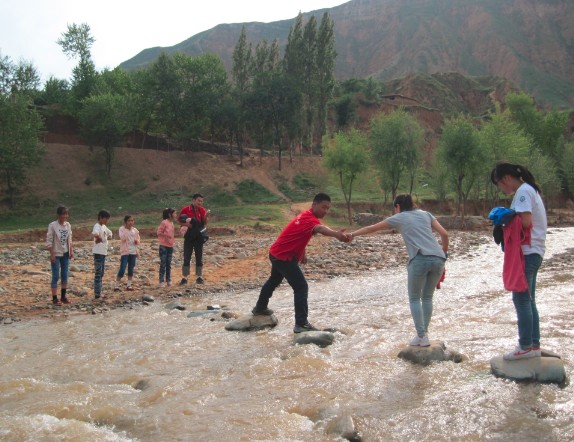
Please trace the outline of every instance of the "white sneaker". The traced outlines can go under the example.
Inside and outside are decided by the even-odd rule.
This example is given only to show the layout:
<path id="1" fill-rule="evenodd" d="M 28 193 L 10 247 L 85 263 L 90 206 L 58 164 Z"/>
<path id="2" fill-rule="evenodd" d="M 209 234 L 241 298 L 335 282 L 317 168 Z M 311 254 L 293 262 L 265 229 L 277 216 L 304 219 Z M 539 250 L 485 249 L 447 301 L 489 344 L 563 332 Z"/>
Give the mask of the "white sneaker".
<path id="1" fill-rule="evenodd" d="M 424 335 L 422 338 L 417 335 L 410 341 L 409 345 L 414 346 L 420 346 L 425 347 L 430 346 L 428 335 Z"/>
<path id="2" fill-rule="evenodd" d="M 423 347 L 427 347 L 431 345 L 430 344 L 429 340 L 428 335 L 424 335 L 420 340 L 419 346 Z"/>
<path id="3" fill-rule="evenodd" d="M 532 358 L 541 356 L 540 350 L 534 350 L 531 348 L 524 351 L 519 345 L 512 351 L 504 354 L 503 357 L 504 360 L 515 360 Z"/>
<path id="4" fill-rule="evenodd" d="M 165 286 L 165 283 L 161 282 L 163 283 L 159 283 L 159 287 L 161 288 L 165 288 L 166 284 Z"/>

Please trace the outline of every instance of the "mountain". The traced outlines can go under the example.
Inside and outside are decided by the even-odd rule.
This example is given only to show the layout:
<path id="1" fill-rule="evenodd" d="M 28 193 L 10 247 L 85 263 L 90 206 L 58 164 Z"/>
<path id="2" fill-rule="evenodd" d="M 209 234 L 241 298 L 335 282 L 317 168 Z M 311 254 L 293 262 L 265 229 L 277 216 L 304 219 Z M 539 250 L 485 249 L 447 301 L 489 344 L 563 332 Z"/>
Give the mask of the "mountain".
<path id="1" fill-rule="evenodd" d="M 335 25 L 335 36 L 337 53 L 336 76 L 340 79 L 373 77 L 383 80 L 390 80 L 418 72 L 428 73 L 457 72 L 467 76 L 493 76 L 507 78 L 529 93 L 535 96 L 539 102 L 560 107 L 574 107 L 574 14 L 571 0 L 352 0 L 342 5 L 303 14 L 305 20 L 314 14 L 319 22 L 327 10 Z M 231 68 L 233 51 L 243 25 L 249 39 L 255 44 L 262 39 L 278 39 L 281 47 L 285 45 L 288 33 L 295 18 L 269 23 L 250 23 L 222 24 L 194 36 L 172 47 L 146 49 L 120 65 L 122 69 L 131 70 L 146 66 L 154 61 L 161 52 L 181 52 L 194 56 L 207 52 L 216 53 L 221 57 L 227 69 Z"/>

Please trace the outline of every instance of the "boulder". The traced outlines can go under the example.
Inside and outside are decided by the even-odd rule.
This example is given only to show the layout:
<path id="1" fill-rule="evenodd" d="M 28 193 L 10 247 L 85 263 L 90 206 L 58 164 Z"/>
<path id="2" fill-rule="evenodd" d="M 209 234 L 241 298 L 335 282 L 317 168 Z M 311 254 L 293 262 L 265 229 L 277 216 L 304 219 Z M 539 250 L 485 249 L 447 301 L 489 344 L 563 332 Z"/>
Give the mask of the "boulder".
<path id="1" fill-rule="evenodd" d="M 560 358 L 544 356 L 518 360 L 504 360 L 502 356 L 498 356 L 491 359 L 491 371 L 497 377 L 505 378 L 520 381 L 535 381 L 545 383 L 553 383 L 562 384 L 566 379 L 566 375 L 563 361 Z"/>
<path id="2" fill-rule="evenodd" d="M 387 216 L 368 213 L 358 213 L 353 216 L 353 221 L 360 226 L 366 226 L 378 223 L 378 222 L 383 220 Z"/>
<path id="3" fill-rule="evenodd" d="M 465 358 L 463 355 L 455 351 L 447 350 L 445 344 L 441 341 L 430 341 L 431 345 L 427 347 L 413 346 L 410 345 L 406 347 L 399 352 L 398 357 L 421 365 L 426 365 L 433 361 L 452 361 L 456 363 L 462 362 Z"/>
<path id="4" fill-rule="evenodd" d="M 314 344 L 320 347 L 326 347 L 330 345 L 334 342 L 335 338 L 334 334 L 330 332 L 326 331 L 309 331 L 295 334 L 293 340 L 294 343 L 303 345 L 306 344 Z"/>
<path id="5" fill-rule="evenodd" d="M 176 301 L 168 303 L 164 306 L 165 309 L 170 310 L 175 310 L 173 309 L 181 310 L 185 310 L 186 308 L 185 306 L 180 303 Z"/>
<path id="6" fill-rule="evenodd" d="M 267 316 L 263 315 L 255 315 L 249 314 L 241 316 L 225 325 L 225 329 L 231 331 L 241 331 L 258 330 L 263 329 L 269 327 L 275 327 L 278 323 L 278 318 L 274 315 Z"/>

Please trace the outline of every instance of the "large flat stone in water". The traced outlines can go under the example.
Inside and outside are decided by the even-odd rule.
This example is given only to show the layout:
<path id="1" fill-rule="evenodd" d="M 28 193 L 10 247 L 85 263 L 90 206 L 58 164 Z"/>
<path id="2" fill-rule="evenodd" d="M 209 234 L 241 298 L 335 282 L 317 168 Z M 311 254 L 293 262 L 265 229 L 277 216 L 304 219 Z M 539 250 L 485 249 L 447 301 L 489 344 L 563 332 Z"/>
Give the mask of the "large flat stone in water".
<path id="1" fill-rule="evenodd" d="M 268 316 L 247 314 L 249 315 L 244 315 L 226 324 L 225 329 L 231 331 L 241 331 L 258 330 L 263 329 L 269 327 L 275 327 L 278 323 L 278 318 L 274 315 Z"/>
<path id="2" fill-rule="evenodd" d="M 430 346 L 425 347 L 408 345 L 398 353 L 398 357 L 412 362 L 417 364 L 426 365 L 434 361 L 452 361 L 458 363 L 463 361 L 466 357 L 455 351 L 447 350 L 443 341 L 430 341 Z"/>
<path id="3" fill-rule="evenodd" d="M 491 369 L 493 374 L 498 377 L 521 381 L 534 381 L 546 383 L 556 383 L 560 384 L 565 381 L 566 375 L 563 361 L 555 357 L 537 357 L 526 359 L 505 361 L 502 356 L 491 358 Z"/>
<path id="4" fill-rule="evenodd" d="M 335 338 L 334 334 L 330 332 L 326 331 L 309 331 L 296 334 L 295 335 L 293 340 L 295 344 L 313 344 L 317 345 L 321 347 L 326 347 L 330 345 L 334 342 Z"/>

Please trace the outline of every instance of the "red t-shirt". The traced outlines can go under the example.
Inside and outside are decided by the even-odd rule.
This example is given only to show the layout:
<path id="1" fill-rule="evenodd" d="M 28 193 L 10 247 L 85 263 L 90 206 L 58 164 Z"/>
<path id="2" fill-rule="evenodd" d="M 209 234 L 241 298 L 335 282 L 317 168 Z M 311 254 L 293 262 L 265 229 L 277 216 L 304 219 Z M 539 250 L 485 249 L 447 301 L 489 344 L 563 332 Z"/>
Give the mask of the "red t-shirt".
<path id="1" fill-rule="evenodd" d="M 317 225 L 321 224 L 319 219 L 314 215 L 311 209 L 310 209 L 299 214 L 285 227 L 276 240 L 270 247 L 269 253 L 279 260 L 291 260 L 295 257 L 299 262 L 305 253 L 305 249 L 313 234 L 313 230 Z"/>
<path id="2" fill-rule="evenodd" d="M 182 215 L 185 214 L 189 218 L 195 218 L 202 224 L 204 224 L 206 217 L 206 213 L 207 215 L 206 209 L 200 206 L 194 206 L 190 205 L 183 208 L 180 212 L 178 217 L 178 221 L 181 221 Z"/>

